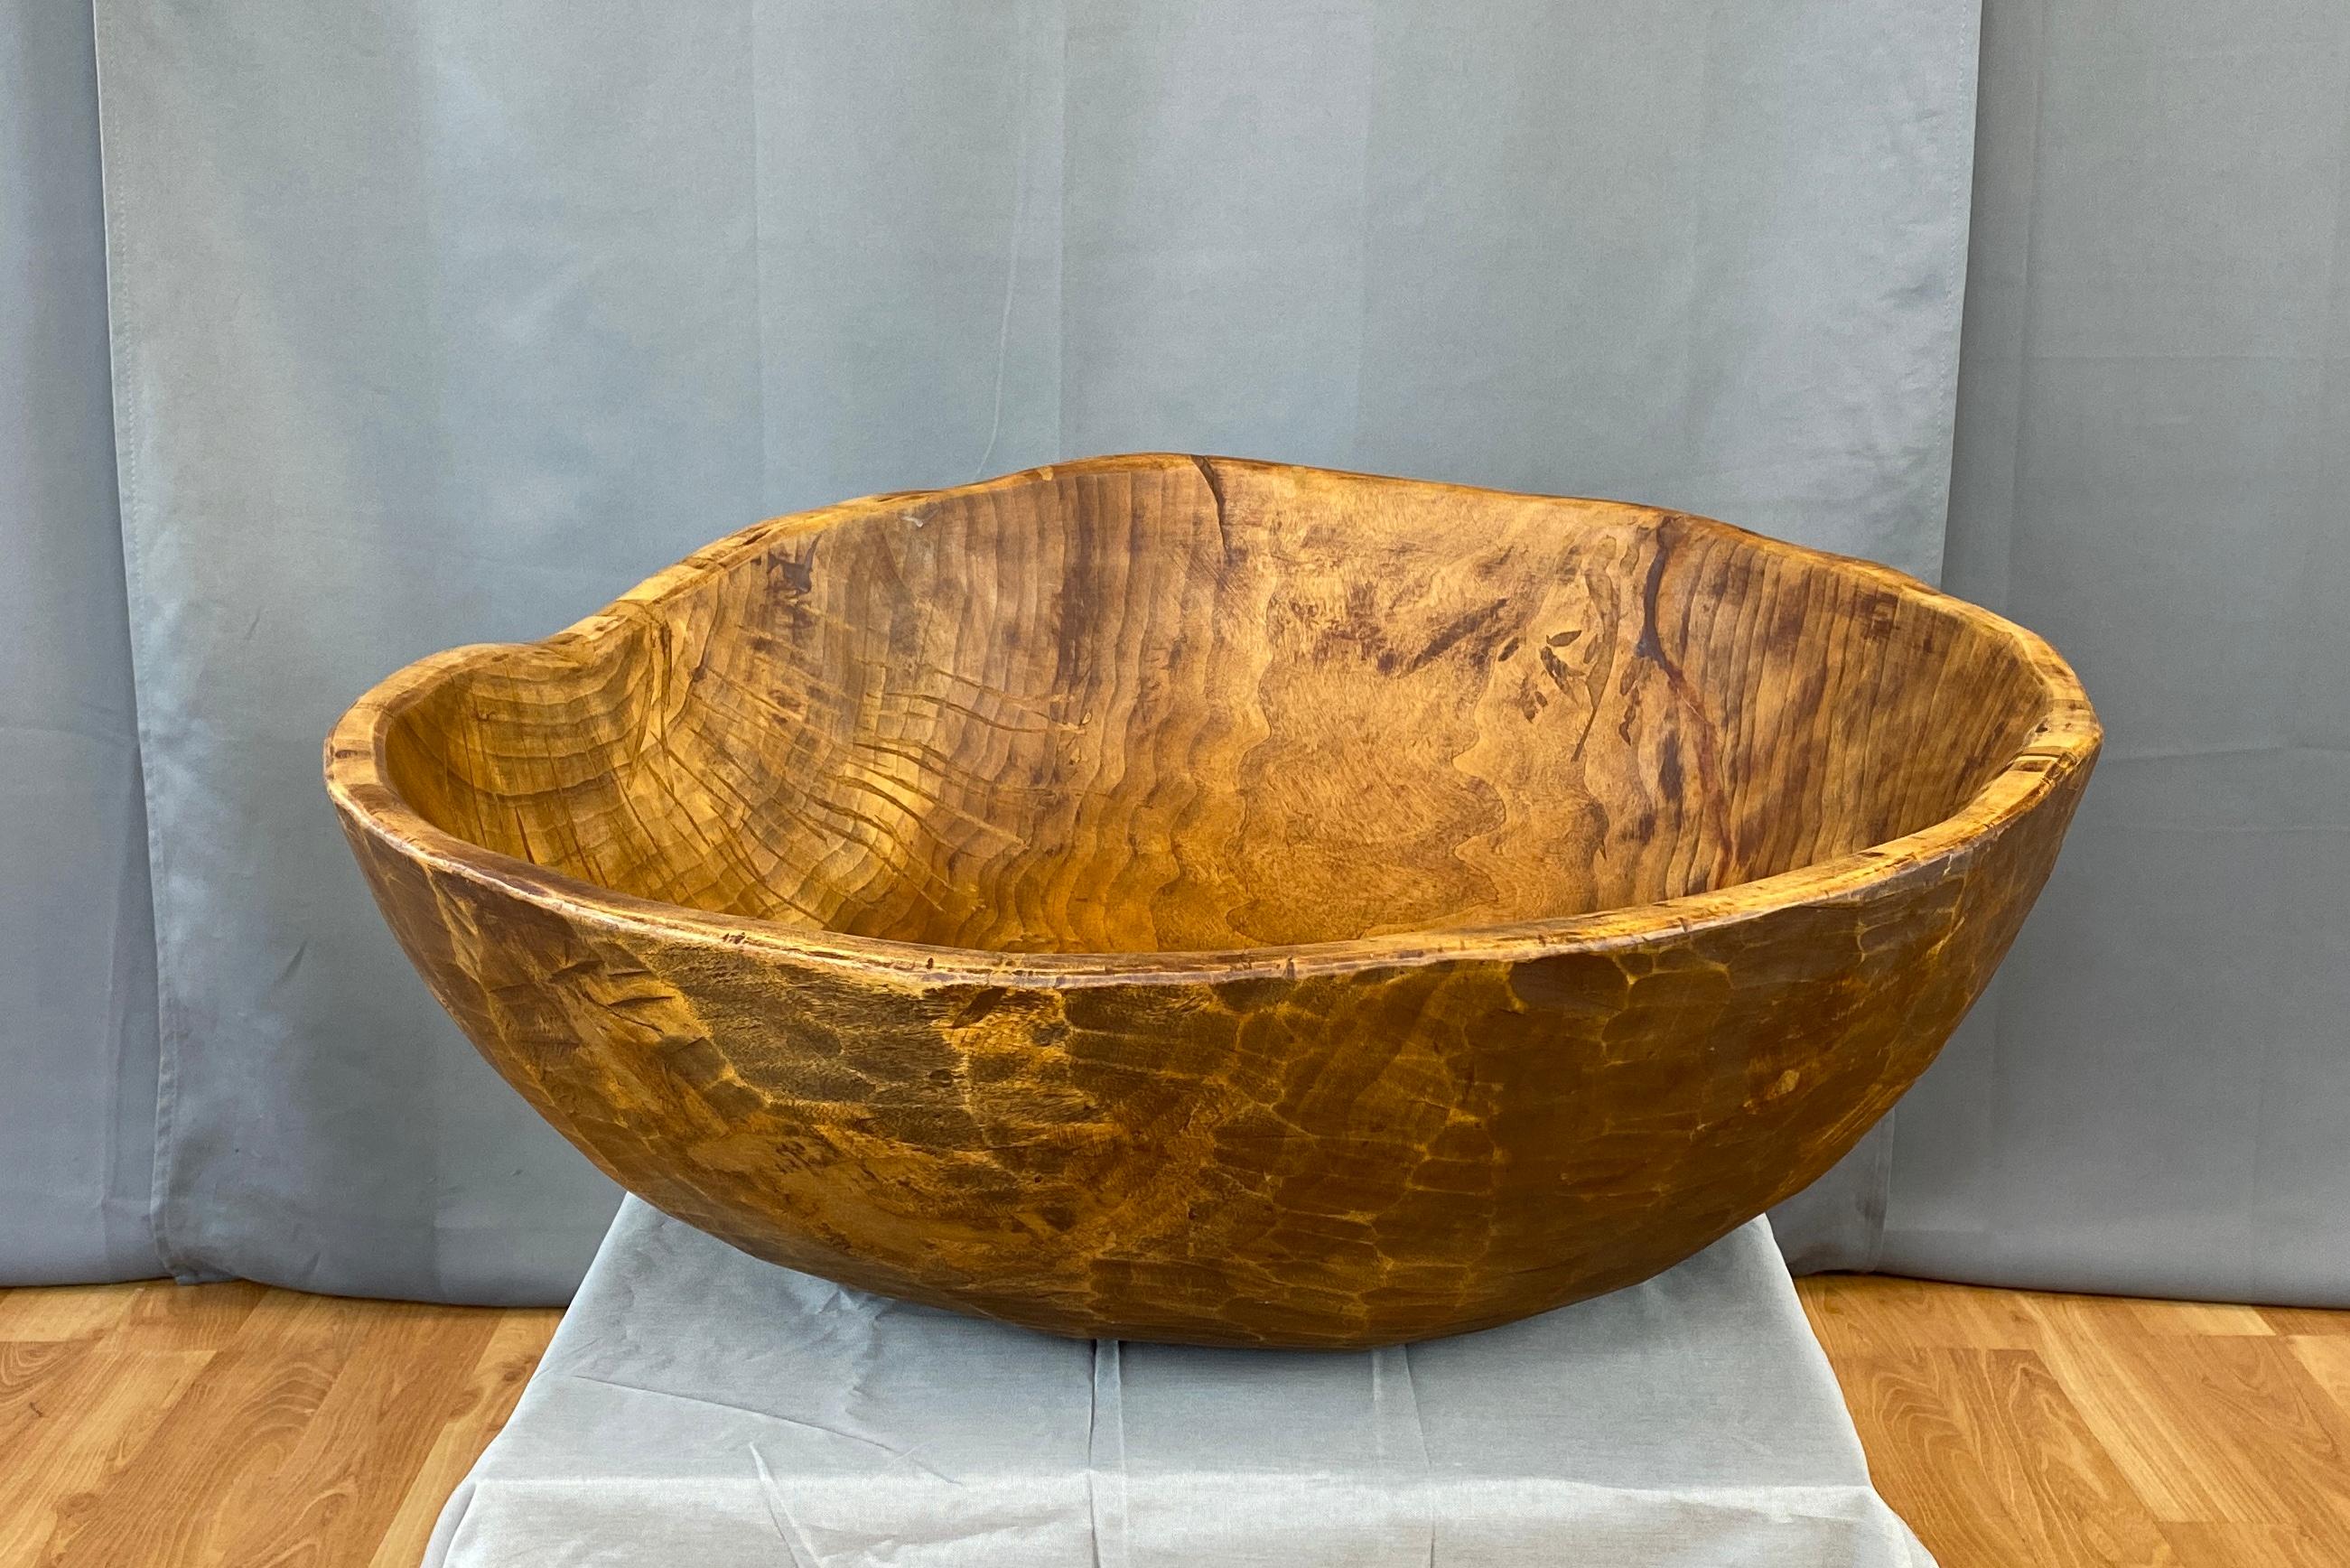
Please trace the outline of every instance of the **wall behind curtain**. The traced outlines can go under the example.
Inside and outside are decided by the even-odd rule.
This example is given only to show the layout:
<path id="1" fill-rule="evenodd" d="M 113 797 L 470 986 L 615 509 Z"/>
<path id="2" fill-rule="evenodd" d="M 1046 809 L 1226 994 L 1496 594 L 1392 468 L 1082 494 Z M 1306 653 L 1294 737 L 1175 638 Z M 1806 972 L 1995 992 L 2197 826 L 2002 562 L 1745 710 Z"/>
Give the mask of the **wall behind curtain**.
<path id="1" fill-rule="evenodd" d="M 1989 0 L 1947 584 L 2046 633 L 2074 662 L 2108 726 L 2108 742 L 2054 878 L 2008 965 L 1939 1061 L 1846 1164 L 1797 1201 L 1799 1260 L 2018 1285 L 2350 1306 L 2350 8 L 2330 0 L 2220 7 L 2189 0 Z"/>
<path id="2" fill-rule="evenodd" d="M 1172 446 L 1658 501 L 1934 572 L 1945 510 L 1976 57 L 1973 0 L 1881 7 L 1815 0 L 1405 5 L 1388 0 L 929 3 L 357 5 L 103 0 L 99 14 L 121 499 L 154 862 L 165 1064 L 157 1232 L 170 1265 L 331 1290 L 487 1299 L 560 1296 L 600 1231 L 612 1193 L 482 1067 L 406 969 L 338 843 L 317 780 L 318 739 L 344 703 L 398 663 L 459 641 L 542 636 L 705 540 L 764 514 L 869 491 L 955 483 L 1069 453 Z"/>
<path id="3" fill-rule="evenodd" d="M 156 1041 L 152 933 L 110 422 L 99 129 L 88 8 L 29 0 L 0 0 L 0 1283 L 138 1277 L 160 1270 L 147 1220 L 154 1145 Z"/>

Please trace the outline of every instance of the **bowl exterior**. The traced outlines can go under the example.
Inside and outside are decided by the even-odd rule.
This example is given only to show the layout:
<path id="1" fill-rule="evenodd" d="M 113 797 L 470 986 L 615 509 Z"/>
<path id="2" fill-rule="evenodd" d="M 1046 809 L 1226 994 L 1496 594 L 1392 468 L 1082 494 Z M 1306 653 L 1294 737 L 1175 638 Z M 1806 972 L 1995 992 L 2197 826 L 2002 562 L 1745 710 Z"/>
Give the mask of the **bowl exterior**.
<path id="1" fill-rule="evenodd" d="M 1878 873 L 1845 890 L 1791 902 L 1713 900 L 1698 918 L 1515 957 L 1430 948 L 1357 962 L 1088 976 L 1006 970 L 991 982 L 806 950 L 744 933 L 713 935 L 581 902 L 577 888 L 514 863 L 484 870 L 405 838 L 367 789 L 337 795 L 348 835 L 387 919 L 435 994 L 498 1072 L 603 1169 L 651 1203 L 762 1258 L 865 1288 L 1060 1334 L 1220 1345 L 1349 1348 L 1485 1327 L 1637 1282 L 1679 1261 L 1820 1176 L 1927 1066 L 1991 976 L 2049 872 L 2095 752 L 2066 751 L 1978 834 L 1917 857 L 1886 846 Z"/>

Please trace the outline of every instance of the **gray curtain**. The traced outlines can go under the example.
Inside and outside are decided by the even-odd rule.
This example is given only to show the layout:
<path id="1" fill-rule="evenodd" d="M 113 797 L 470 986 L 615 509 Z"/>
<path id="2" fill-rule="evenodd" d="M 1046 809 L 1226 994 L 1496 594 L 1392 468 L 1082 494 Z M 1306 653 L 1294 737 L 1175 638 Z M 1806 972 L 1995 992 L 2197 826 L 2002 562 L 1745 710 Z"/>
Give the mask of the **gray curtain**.
<path id="1" fill-rule="evenodd" d="M 2101 709 L 2109 740 L 2055 875 L 2015 952 L 1958 1038 L 1862 1151 L 1801 1201 L 1799 1239 L 1811 1261 L 2016 1285 L 2350 1306 L 2350 8 L 2334 0 L 2272 0 L 2255 6 L 1988 0 L 1947 585 L 2043 631 L 2072 659 Z"/>
<path id="2" fill-rule="evenodd" d="M 138 1277 L 160 1272 L 148 1220 L 157 1104 L 154 953 L 109 397 L 104 236 L 90 13 L 69 5 L 7 0 L 0 5 L 0 1284 Z"/>
<path id="3" fill-rule="evenodd" d="M 1978 126 L 1976 3 L 1260 0 L 618 4 L 102 0 L 97 27 L 110 322 L 83 308 L 79 383 L 110 344 L 119 493 L 8 486 L 7 536 L 69 541 L 39 572 L 121 593 L 101 544 L 126 559 L 140 743 L 103 753 L 120 840 L 26 833 L 55 891 L 0 883 L 12 948 L 0 983 L 32 993 L 89 958 L 93 888 L 140 889 L 134 771 L 144 763 L 161 1023 L 139 1034 L 140 900 L 105 926 L 122 972 L 54 997 L 32 1051 L 9 1046 L 40 1098 L 0 1100 L 0 1132 L 42 1117 L 55 1153 L 10 1182 L 0 1269 L 56 1278 L 162 1265 L 341 1291 L 494 1301 L 561 1296 L 585 1262 L 614 1194 L 481 1066 L 404 967 L 338 842 L 316 782 L 317 740 L 343 703 L 397 663 L 457 641 L 542 636 L 716 534 L 786 508 L 1126 447 L 1182 447 L 1669 503 L 1950 578 L 2056 637 L 2106 705 L 2114 744 L 2071 851 L 1999 991 L 1883 1134 L 1780 1219 L 1799 1260 L 2069 1283 L 2325 1297 L 2350 1282 L 2344 1161 L 2314 1140 L 2342 1118 L 2343 788 L 2327 786 L 2346 708 L 2318 659 L 2340 670 L 2341 465 L 2343 23 L 2314 0 L 2220 26 L 2193 6 L 1991 0 Z M 41 628 L 6 689 L 126 717 L 120 604 Z M 78 150 L 82 195 L 41 218 L 92 236 L 88 98 L 55 87 L 6 133 Z M 38 773 L 56 823 L 106 798 Z M 58 241 L 60 299 L 99 275 Z M 112 708 L 72 688 L 115 670 Z"/>

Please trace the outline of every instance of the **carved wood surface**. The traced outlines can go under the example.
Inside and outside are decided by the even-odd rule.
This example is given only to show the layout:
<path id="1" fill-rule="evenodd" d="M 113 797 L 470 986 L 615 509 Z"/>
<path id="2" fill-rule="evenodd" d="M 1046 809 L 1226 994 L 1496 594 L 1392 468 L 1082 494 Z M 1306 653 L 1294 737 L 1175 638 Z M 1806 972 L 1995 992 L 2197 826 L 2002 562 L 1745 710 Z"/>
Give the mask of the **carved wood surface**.
<path id="1" fill-rule="evenodd" d="M 500 1073 L 603 1168 L 655 1204 L 762 1257 L 863 1287 L 1062 1333 L 1235 1345 L 1365 1346 L 1490 1325 L 1637 1281 L 1684 1257 L 1825 1171 L 1922 1071 L 1990 976 L 2048 872 L 2100 738 L 2073 672 L 2032 634 L 1895 573 L 1669 512 L 1213 459 L 1153 454 L 1070 463 L 951 491 L 874 497 L 763 524 L 712 545 L 545 643 L 460 649 L 400 670 L 352 708 L 328 742 L 328 785 L 387 919 L 436 994 Z"/>

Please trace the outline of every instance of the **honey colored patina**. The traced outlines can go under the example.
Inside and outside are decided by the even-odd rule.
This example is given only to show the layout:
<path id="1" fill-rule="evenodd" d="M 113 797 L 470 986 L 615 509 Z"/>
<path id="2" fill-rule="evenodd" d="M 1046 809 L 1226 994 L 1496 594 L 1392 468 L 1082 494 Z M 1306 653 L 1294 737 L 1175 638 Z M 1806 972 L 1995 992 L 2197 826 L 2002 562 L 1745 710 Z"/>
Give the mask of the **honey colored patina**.
<path id="1" fill-rule="evenodd" d="M 545 643 L 459 649 L 398 672 L 349 711 L 328 743 L 328 784 L 386 917 L 436 994 L 502 1075 L 608 1174 L 660 1207 L 759 1256 L 861 1287 L 1064 1334 L 1229 1345 L 1364 1347 L 1492 1325 L 1640 1280 L 1699 1249 L 1823 1173 L 1918 1075 L 1986 982 L 2046 876 L 2098 746 L 2099 728 L 2071 670 L 2035 636 L 1895 572 L 1666 512 L 1184 455 L 1080 462 L 953 490 L 875 497 L 760 524 L 702 551 Z"/>

